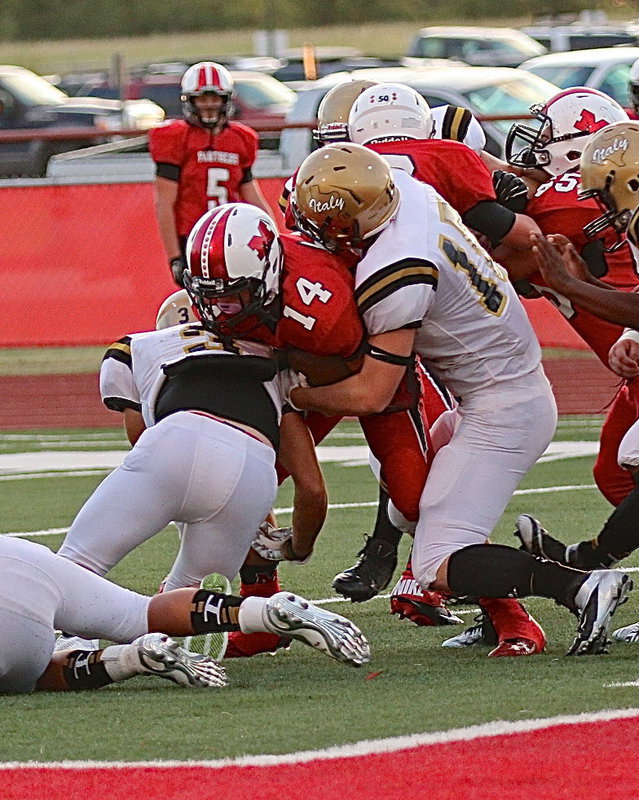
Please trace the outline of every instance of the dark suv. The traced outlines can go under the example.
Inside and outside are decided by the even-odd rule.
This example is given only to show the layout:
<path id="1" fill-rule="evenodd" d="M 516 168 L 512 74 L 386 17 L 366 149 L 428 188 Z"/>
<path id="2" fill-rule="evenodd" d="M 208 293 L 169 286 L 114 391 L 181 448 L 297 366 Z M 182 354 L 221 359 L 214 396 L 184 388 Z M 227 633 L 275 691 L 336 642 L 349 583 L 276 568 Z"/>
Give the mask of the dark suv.
<path id="1" fill-rule="evenodd" d="M 103 141 L 109 141 L 118 130 L 133 129 L 145 130 L 161 122 L 164 117 L 163 109 L 148 101 L 124 104 L 118 101 L 83 97 L 71 98 L 40 76 L 20 66 L 0 66 L 0 131 L 13 131 L 25 129 L 41 130 L 52 128 L 86 129 L 92 133 L 104 132 Z M 74 150 L 84 145 L 96 144 L 101 138 L 76 139 L 48 141 L 34 137 L 23 141 L 3 141 L 0 136 L 0 177 L 36 177 L 45 175 L 47 162 L 53 154 Z"/>

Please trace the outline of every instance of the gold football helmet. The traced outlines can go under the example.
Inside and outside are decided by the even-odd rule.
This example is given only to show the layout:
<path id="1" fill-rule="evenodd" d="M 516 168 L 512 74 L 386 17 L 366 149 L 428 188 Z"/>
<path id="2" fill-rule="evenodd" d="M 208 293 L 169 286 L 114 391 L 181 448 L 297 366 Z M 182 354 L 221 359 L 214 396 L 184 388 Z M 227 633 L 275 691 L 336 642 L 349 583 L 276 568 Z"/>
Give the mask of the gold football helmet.
<path id="1" fill-rule="evenodd" d="M 617 234 L 617 239 L 613 246 L 615 250 L 622 242 L 621 235 L 625 233 L 631 216 L 639 204 L 639 121 L 624 121 L 608 125 L 590 136 L 582 153 L 580 163 L 582 189 L 579 194 L 580 199 L 595 198 L 603 213 L 583 228 L 588 237 L 596 237 L 612 228 Z"/>
<path id="2" fill-rule="evenodd" d="M 320 146 L 333 142 L 348 141 L 348 118 L 351 107 L 356 98 L 365 90 L 375 85 L 373 81 L 358 79 L 341 83 L 334 87 L 325 95 L 320 104 L 317 112 L 318 126 L 313 132 L 313 136 Z"/>
<path id="3" fill-rule="evenodd" d="M 291 206 L 298 229 L 333 252 L 348 249 L 360 250 L 366 240 L 385 228 L 396 215 L 399 204 L 399 192 L 394 183 L 390 166 L 380 155 L 365 147 L 349 143 L 334 143 L 316 151 L 307 157 L 298 170 L 294 191 L 291 197 Z"/>

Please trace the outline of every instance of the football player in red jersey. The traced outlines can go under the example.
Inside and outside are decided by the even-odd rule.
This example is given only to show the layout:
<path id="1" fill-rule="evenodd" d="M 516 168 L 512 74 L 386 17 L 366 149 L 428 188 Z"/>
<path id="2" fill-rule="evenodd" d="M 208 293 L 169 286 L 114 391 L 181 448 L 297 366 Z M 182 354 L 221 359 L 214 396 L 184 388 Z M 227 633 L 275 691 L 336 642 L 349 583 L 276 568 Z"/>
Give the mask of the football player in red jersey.
<path id="1" fill-rule="evenodd" d="M 580 186 L 579 159 L 589 135 L 611 123 L 628 120 L 626 112 L 611 98 L 593 89 L 577 87 L 558 93 L 542 107 L 531 110 L 540 123 L 539 129 L 517 124 L 513 126 L 507 140 L 507 159 L 522 175 L 532 168 L 544 173 L 547 181 L 534 185 L 525 210 L 538 224 L 543 234 L 563 233 L 586 262 L 592 275 L 611 287 L 630 292 L 639 284 L 636 267 L 627 242 L 616 248 L 617 237 L 609 230 L 603 238 L 592 240 L 587 234 L 589 224 L 599 216 L 600 210 L 594 199 L 578 199 Z M 604 364 L 608 367 L 608 351 L 621 333 L 621 328 L 590 313 L 568 298 L 549 288 L 529 255 L 500 248 L 496 256 L 508 270 L 520 293 L 528 297 L 544 297 L 554 304 Z M 604 496 L 616 506 L 634 487 L 628 473 L 617 465 L 617 453 L 620 441 L 634 418 L 634 407 L 628 406 L 627 392 L 619 392 L 607 413 L 600 437 L 600 449 L 593 471 L 595 479 Z"/>
<path id="2" fill-rule="evenodd" d="M 309 354 L 321 357 L 322 364 L 328 356 L 333 356 L 337 372 L 320 380 L 336 380 L 357 369 L 362 350 L 364 331 L 353 295 L 355 257 L 348 251 L 337 256 L 297 233 L 279 236 L 284 256 L 280 292 L 275 304 L 264 310 L 262 299 L 253 297 L 244 275 L 248 247 L 224 233 L 238 212 L 250 215 L 250 209 L 231 204 L 206 214 L 195 226 L 188 240 L 185 285 L 203 322 L 221 335 L 261 341 L 287 350 L 296 368 L 304 370 L 312 382 L 318 366 L 308 362 Z M 419 499 L 428 468 L 428 435 L 420 408 L 419 395 L 405 388 L 396 395 L 386 413 L 364 421 L 363 428 L 371 450 L 381 463 L 382 479 L 396 506 L 407 519 L 417 520 Z M 251 554 L 240 573 L 242 580 L 241 594 L 272 593 L 279 589 L 275 563 L 269 564 Z M 278 642 L 233 633 L 229 640 L 228 657 L 274 650 Z M 443 606 L 439 595 L 426 593 L 423 599 L 423 624 L 456 624 L 460 621 Z M 423 402 L 433 416 L 448 408 L 446 392 L 420 372 Z M 316 443 L 322 440 L 341 418 L 311 413 L 305 419 Z M 363 600 L 385 587 L 378 586 Z M 287 473 L 279 471 L 280 481 Z M 387 579 L 392 578 L 393 564 Z"/>
<path id="3" fill-rule="evenodd" d="M 271 210 L 251 172 L 257 154 L 258 136 L 250 127 L 230 120 L 234 87 L 233 78 L 226 68 L 214 62 L 200 62 L 189 68 L 183 76 L 181 85 L 184 119 L 171 121 L 149 132 L 149 150 L 156 165 L 155 193 L 157 218 L 161 237 L 176 284 L 182 285 L 186 239 L 195 222 L 209 209 L 227 202 L 240 201 L 256 205 L 271 216 Z"/>

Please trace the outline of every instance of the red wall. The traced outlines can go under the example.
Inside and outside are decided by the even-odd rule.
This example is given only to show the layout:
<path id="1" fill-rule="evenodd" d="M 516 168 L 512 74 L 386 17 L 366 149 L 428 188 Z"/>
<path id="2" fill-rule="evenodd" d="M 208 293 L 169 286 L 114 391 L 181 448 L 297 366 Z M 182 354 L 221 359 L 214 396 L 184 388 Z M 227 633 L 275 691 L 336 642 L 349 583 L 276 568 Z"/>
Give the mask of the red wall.
<path id="1" fill-rule="evenodd" d="M 125 334 L 153 327 L 157 309 L 162 301 L 174 289 L 157 229 L 153 206 L 153 185 L 149 183 L 0 188 L 0 218 L 3 232 L 0 250 L 0 274 L 3 298 L 0 320 L 0 347 L 107 344 Z M 553 307 L 545 301 L 533 301 L 526 305 L 543 345 L 586 348 L 582 341 Z M 275 210 L 284 178 L 260 179 L 264 193 Z"/>

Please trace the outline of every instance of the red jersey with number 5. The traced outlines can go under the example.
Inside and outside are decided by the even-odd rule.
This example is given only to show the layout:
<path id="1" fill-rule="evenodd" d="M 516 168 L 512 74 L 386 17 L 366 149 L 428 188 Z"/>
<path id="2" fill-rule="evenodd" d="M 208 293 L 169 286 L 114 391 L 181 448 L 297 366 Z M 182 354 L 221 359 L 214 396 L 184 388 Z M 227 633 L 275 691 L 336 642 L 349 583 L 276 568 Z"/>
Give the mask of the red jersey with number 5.
<path id="1" fill-rule="evenodd" d="M 585 235 L 583 227 L 602 213 L 594 200 L 578 200 L 578 192 L 581 186 L 579 171 L 569 171 L 539 186 L 534 196 L 527 205 L 526 212 L 538 225 L 544 234 L 561 233 L 569 239 L 582 256 L 585 248 L 599 246 Z M 555 305 L 604 364 L 608 367 L 608 351 L 621 333 L 621 327 L 594 316 L 576 306 L 567 298 L 548 288 L 539 272 L 535 272 L 526 279 Z M 639 280 L 629 246 L 625 244 L 614 253 L 602 253 L 601 274 L 595 275 L 599 280 L 623 291 L 631 291 L 639 284 Z M 604 239 L 606 247 L 613 243 L 608 239 Z"/>
<path id="2" fill-rule="evenodd" d="M 238 122 L 231 122 L 216 136 L 209 130 L 192 125 L 183 120 L 173 120 L 166 124 L 153 129 L 149 133 L 149 150 L 155 164 L 166 164 L 177 168 L 178 193 L 175 211 L 176 224 L 178 236 L 187 236 L 195 223 L 206 211 L 224 203 L 242 201 L 238 190 L 242 183 L 252 180 L 251 168 L 257 156 L 258 136 L 252 129 Z"/>

